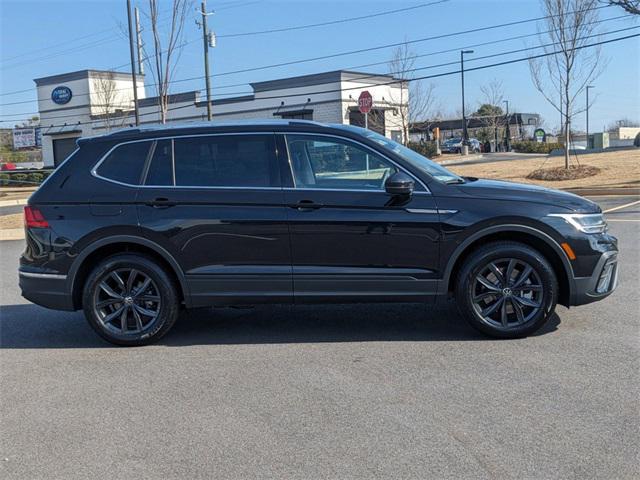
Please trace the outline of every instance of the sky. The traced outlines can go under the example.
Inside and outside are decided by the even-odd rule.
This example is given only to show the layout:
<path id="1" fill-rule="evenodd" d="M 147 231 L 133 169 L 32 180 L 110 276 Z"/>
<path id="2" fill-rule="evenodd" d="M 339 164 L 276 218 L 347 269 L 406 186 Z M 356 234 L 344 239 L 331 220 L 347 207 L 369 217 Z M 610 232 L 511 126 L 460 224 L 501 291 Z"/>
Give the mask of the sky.
<path id="1" fill-rule="evenodd" d="M 216 12 L 208 17 L 209 26 L 218 36 L 217 46 L 211 50 L 212 91 L 216 98 L 251 93 L 248 83 L 340 69 L 351 69 L 374 73 L 387 73 L 393 48 L 389 48 L 243 73 L 227 74 L 233 71 L 447 34 L 541 16 L 540 0 L 449 0 L 438 3 L 434 0 L 342 0 L 208 0 L 207 8 Z M 0 0 L 0 126 L 9 127 L 37 113 L 35 78 L 85 69 L 105 69 L 130 70 L 126 30 L 126 0 L 41 1 L 21 0 Z M 594 132 L 622 118 L 640 121 L 640 37 L 604 45 L 601 52 L 608 63 L 591 91 L 590 128 Z M 525 52 L 483 60 L 476 57 L 529 47 L 538 43 L 536 22 L 412 43 L 408 47 L 412 53 L 424 56 L 416 59 L 414 76 L 432 75 L 458 69 L 456 65 L 432 68 L 422 68 L 459 60 L 458 50 L 472 45 L 532 34 L 526 38 L 473 47 L 474 53 L 466 56 L 465 68 L 527 56 Z M 534 87 L 527 62 L 465 72 L 467 108 L 474 109 L 483 101 L 481 87 L 495 80 L 500 81 L 512 112 L 541 113 L 547 130 L 553 130 L 559 123 L 559 115 Z M 204 89 L 201 32 L 195 22 L 199 15 L 194 4 L 185 24 L 184 38 L 174 80 L 198 78 L 173 84 L 171 93 Z M 461 109 L 460 78 L 458 74 L 423 80 L 433 83 L 436 102 L 446 118 L 454 118 Z M 614 18 L 599 25 L 600 32 L 640 26 L 640 21 L 615 6 L 600 10 L 600 19 Z M 420 7 L 392 14 L 318 27 L 266 34 L 239 36 L 235 34 L 326 22 L 416 6 Z M 601 37 L 607 39 L 640 33 L 639 28 Z M 580 114 L 574 120 L 573 129 L 584 129 L 586 115 Z M 161 1 L 160 18 L 168 17 L 170 0 Z M 148 0 L 132 0 L 144 12 L 147 8 Z M 448 49 L 457 49 L 445 54 L 425 55 Z M 379 65 L 355 68 L 379 61 Z"/>

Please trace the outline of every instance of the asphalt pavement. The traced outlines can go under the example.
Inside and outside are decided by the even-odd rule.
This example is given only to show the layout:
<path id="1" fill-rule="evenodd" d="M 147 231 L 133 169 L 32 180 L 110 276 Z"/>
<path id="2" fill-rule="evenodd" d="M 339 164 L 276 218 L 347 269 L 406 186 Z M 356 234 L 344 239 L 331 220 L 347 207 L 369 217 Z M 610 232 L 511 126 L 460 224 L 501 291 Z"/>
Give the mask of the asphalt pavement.
<path id="1" fill-rule="evenodd" d="M 640 310 L 638 268 L 640 264 L 640 205 L 609 213 L 611 232 L 620 238 L 621 271 L 619 289 L 605 301 L 569 310 L 561 306 L 547 326 L 534 337 L 510 341 L 489 340 L 477 334 L 459 318 L 453 307 L 428 308 L 420 305 L 264 306 L 251 309 L 203 309 L 186 314 L 160 344 L 142 348 L 115 348 L 99 339 L 89 328 L 81 313 L 55 312 L 30 304 L 18 295 L 16 268 L 23 241 L 0 242 L 2 273 L 0 296 L 0 477 L 10 479 L 282 478 L 443 479 L 509 478 L 526 479 L 639 479 L 640 415 Z M 638 199 L 604 197 L 597 199 L 606 210 Z"/>

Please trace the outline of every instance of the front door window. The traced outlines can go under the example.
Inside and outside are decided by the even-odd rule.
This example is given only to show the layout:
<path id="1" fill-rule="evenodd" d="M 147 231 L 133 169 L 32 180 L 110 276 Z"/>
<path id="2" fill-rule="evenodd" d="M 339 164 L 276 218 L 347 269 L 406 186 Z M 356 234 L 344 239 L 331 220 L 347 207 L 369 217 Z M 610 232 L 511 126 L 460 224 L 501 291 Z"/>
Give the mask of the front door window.
<path id="1" fill-rule="evenodd" d="M 287 135 L 287 141 L 296 187 L 301 188 L 347 190 L 351 189 L 360 190 L 384 190 L 384 183 L 389 176 L 397 172 L 397 168 L 392 163 L 366 148 L 345 140 L 329 137 L 306 135 Z"/>

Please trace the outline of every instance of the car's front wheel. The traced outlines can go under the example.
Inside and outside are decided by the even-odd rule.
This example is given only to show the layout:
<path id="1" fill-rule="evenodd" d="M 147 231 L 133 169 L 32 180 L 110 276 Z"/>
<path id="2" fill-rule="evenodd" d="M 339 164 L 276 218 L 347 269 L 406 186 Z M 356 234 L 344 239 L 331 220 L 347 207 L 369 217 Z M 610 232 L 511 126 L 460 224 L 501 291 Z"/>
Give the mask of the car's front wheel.
<path id="1" fill-rule="evenodd" d="M 86 281 L 83 293 L 83 307 L 86 318 L 93 329 L 102 337 L 113 344 L 132 346 L 152 343 L 168 332 L 175 322 L 179 313 L 179 299 L 176 286 L 168 272 L 149 257 L 133 254 L 118 254 L 103 260 L 90 274 Z"/>
<path id="2" fill-rule="evenodd" d="M 500 338 L 517 338 L 527 336 L 542 327 L 553 312 L 557 302 L 558 292 L 558 283 L 554 270 L 545 257 L 538 251 L 524 244 L 513 242 L 496 242 L 481 247 L 470 255 L 465 261 L 457 277 L 456 298 L 459 309 L 472 326 L 485 334 Z"/>

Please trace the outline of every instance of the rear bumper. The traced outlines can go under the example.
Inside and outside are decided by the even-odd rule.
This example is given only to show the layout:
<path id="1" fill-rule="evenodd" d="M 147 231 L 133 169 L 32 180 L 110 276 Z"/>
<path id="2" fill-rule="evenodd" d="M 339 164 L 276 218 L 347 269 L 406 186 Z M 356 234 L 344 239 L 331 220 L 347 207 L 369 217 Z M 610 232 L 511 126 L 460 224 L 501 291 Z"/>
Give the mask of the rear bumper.
<path id="1" fill-rule="evenodd" d="M 605 298 L 611 294 L 617 286 L 618 278 L 618 252 L 611 250 L 603 253 L 595 267 L 591 276 L 574 278 L 574 287 L 572 292 L 571 305 L 576 306 L 591 303 Z"/>
<path id="2" fill-rule="evenodd" d="M 26 299 L 34 303 L 52 309 L 74 311 L 72 296 L 67 289 L 67 276 L 63 275 L 48 273 L 42 273 L 19 270 L 19 284 L 22 296 Z"/>

